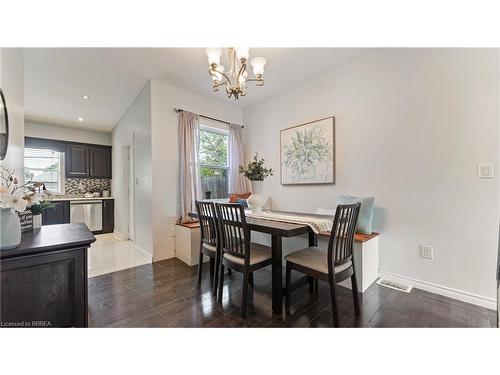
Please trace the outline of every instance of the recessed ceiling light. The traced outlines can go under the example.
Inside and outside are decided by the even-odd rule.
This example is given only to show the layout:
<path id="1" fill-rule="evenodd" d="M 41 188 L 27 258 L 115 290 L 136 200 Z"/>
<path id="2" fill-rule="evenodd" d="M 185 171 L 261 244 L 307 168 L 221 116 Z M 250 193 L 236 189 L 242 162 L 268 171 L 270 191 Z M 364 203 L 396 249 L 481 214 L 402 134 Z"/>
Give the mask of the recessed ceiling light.
<path id="1" fill-rule="evenodd" d="M 82 94 L 82 98 L 85 100 L 89 100 L 90 98 L 90 96 L 84 94 L 83 96 Z"/>
<path id="2" fill-rule="evenodd" d="M 82 117 L 78 117 L 78 119 L 76 119 L 80 122 L 83 122 L 83 118 Z"/>

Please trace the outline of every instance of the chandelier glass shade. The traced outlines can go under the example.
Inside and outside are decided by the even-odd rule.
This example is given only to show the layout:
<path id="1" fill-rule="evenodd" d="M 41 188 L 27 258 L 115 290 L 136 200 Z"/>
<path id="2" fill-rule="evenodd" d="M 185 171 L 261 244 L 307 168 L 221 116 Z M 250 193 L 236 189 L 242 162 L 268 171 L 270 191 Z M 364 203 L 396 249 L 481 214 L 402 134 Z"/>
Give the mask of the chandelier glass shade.
<path id="1" fill-rule="evenodd" d="M 234 97 L 235 100 L 247 94 L 247 82 L 255 82 L 257 87 L 265 85 L 263 79 L 264 67 L 267 60 L 263 57 L 254 57 L 249 61 L 253 69 L 253 77 L 250 77 L 247 71 L 247 63 L 249 56 L 249 48 L 239 47 L 241 48 L 227 48 L 229 64 L 229 69 L 226 71 L 225 67 L 221 65 L 220 61 L 223 51 L 221 48 L 207 48 L 205 51 L 208 57 L 209 69 L 209 73 L 213 82 L 213 91 L 218 92 L 220 87 L 224 87 L 228 98 Z"/>

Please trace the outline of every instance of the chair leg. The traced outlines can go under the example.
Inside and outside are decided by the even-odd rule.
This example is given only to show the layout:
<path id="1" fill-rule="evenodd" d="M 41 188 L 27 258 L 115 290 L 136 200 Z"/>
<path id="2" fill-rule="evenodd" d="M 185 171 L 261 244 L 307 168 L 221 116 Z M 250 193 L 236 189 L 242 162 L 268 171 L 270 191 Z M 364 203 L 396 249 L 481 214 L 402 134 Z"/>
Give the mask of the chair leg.
<path id="1" fill-rule="evenodd" d="M 314 283 L 315 285 L 314 281 L 315 279 L 311 276 L 307 276 L 309 287 L 309 294 L 314 294 Z"/>
<path id="2" fill-rule="evenodd" d="M 202 275 L 203 259 L 203 254 L 200 247 L 199 259 L 198 266 L 198 284 L 201 284 Z"/>
<path id="3" fill-rule="evenodd" d="M 253 289 L 254 285 L 254 281 L 253 272 L 251 273 L 249 273 L 249 277 L 248 282 L 249 280 L 249 284 Z"/>
<path id="4" fill-rule="evenodd" d="M 210 265 L 210 275 L 211 279 L 213 279 L 215 270 L 215 257 L 210 257 L 209 261 Z"/>
<path id="5" fill-rule="evenodd" d="M 242 318 L 246 318 L 247 314 L 248 298 L 249 276 L 249 272 L 244 272 L 243 283 L 242 299 L 241 310 L 241 316 Z"/>
<path id="6" fill-rule="evenodd" d="M 221 262 L 220 267 L 220 274 L 218 292 L 218 299 L 217 297 L 218 302 L 222 302 L 223 291 L 224 273 L 224 266 Z"/>
<path id="7" fill-rule="evenodd" d="M 291 295 L 291 273 L 292 269 L 290 264 L 288 261 L 286 264 L 286 285 L 285 306 L 285 312 L 289 314 L 290 313 Z"/>
<path id="8" fill-rule="evenodd" d="M 336 294 L 336 290 L 335 281 L 331 279 L 329 283 L 330 287 L 331 303 L 334 327 L 339 327 L 339 321 L 337 307 Z"/>
<path id="9" fill-rule="evenodd" d="M 220 255 L 218 251 L 215 258 L 215 275 L 213 279 L 213 284 L 214 282 L 213 289 L 213 296 L 217 296 L 218 285 L 219 279 L 220 259 Z"/>
<path id="10" fill-rule="evenodd" d="M 232 270 L 229 268 L 228 267 L 227 274 L 230 275 L 231 275 Z"/>
<path id="11" fill-rule="evenodd" d="M 358 316 L 360 315 L 360 308 L 358 296 L 357 280 L 356 279 L 355 273 L 353 273 L 353 274 L 351 277 L 351 281 L 353 297 L 355 311 L 355 315 Z"/>
<path id="12" fill-rule="evenodd" d="M 318 295 L 319 289 L 319 284 L 318 279 L 314 279 L 314 294 L 317 295 Z"/>

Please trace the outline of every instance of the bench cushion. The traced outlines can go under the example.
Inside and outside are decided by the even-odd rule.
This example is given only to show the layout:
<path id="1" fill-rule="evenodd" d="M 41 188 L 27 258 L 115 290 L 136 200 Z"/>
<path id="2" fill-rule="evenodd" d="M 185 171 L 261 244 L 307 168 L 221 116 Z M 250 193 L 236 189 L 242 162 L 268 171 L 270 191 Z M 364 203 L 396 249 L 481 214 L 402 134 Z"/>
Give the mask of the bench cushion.
<path id="1" fill-rule="evenodd" d="M 350 204 L 361 203 L 357 224 L 356 231 L 362 233 L 367 234 L 371 234 L 372 232 L 373 210 L 374 208 L 374 197 L 361 198 L 363 197 L 343 196 L 339 196 L 337 202 L 339 205 L 346 204 Z"/>

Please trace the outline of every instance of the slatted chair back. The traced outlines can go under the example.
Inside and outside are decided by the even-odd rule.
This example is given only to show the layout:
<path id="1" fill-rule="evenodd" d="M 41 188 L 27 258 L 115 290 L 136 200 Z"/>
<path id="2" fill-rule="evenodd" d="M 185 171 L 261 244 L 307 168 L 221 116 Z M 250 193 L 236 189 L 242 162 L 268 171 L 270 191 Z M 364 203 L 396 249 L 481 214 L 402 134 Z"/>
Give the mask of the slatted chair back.
<path id="1" fill-rule="evenodd" d="M 244 258 L 245 265 L 249 265 L 249 260 L 250 254 L 249 250 L 250 246 L 250 232 L 247 225 L 244 209 L 240 204 L 224 203 L 216 203 L 217 219 L 219 226 L 219 230 L 221 237 L 221 247 L 223 252 L 237 257 Z"/>
<path id="2" fill-rule="evenodd" d="M 217 246 L 218 232 L 216 220 L 216 214 L 215 207 L 213 202 L 199 201 L 195 201 L 201 232 L 201 241 L 206 244 L 213 246 Z"/>
<path id="3" fill-rule="evenodd" d="M 349 205 L 338 205 L 336 211 L 330 237 L 328 248 L 328 256 L 329 270 L 331 271 L 330 267 L 338 266 L 352 259 L 353 245 L 356 226 L 361 203 Z"/>

